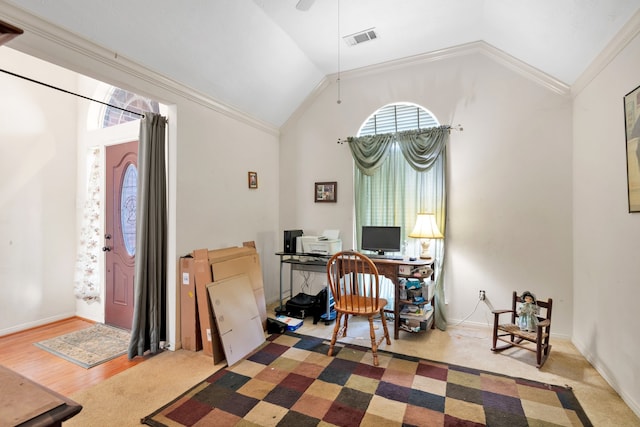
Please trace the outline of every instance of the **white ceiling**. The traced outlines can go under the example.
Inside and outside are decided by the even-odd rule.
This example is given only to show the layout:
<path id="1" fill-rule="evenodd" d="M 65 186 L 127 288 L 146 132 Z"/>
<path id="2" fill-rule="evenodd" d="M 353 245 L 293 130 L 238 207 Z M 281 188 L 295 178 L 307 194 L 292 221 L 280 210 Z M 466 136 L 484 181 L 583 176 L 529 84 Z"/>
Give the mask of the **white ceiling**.
<path id="1" fill-rule="evenodd" d="M 483 41 L 568 85 L 572 84 L 622 28 L 640 9 L 640 0 L 315 0 L 307 12 L 296 9 L 297 0 L 108 0 L 0 0 L 0 18 L 2 3 L 9 3 L 180 83 L 278 128 L 326 77 L 336 73 L 441 50 L 477 41 Z M 378 39 L 350 48 L 340 37 L 373 27 L 379 35 Z"/>

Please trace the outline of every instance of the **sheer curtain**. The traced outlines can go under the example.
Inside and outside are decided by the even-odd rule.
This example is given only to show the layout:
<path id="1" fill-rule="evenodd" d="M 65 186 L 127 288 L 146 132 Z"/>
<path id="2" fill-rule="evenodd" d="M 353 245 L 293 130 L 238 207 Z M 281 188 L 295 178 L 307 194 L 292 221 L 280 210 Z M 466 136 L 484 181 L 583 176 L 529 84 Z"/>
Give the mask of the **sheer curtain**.
<path id="1" fill-rule="evenodd" d="M 417 212 L 433 212 L 436 216 L 436 221 L 445 239 L 432 241 L 432 250 L 435 259 L 434 268 L 436 276 L 435 291 L 435 325 L 442 330 L 446 330 L 446 317 L 444 307 L 444 272 L 446 231 L 446 146 L 449 139 L 450 126 L 440 126 L 427 129 L 347 138 L 356 167 L 354 179 L 355 187 L 356 236 L 359 247 L 362 225 L 389 225 L 400 224 L 402 228 L 402 235 L 407 236 L 415 223 Z"/>
<path id="2" fill-rule="evenodd" d="M 100 148 L 89 148 L 87 159 L 87 186 L 82 213 L 82 223 L 77 248 L 77 252 L 74 291 L 76 297 L 90 303 L 100 300 L 100 274 L 99 261 L 103 237 L 101 231 L 101 223 L 103 219 L 101 213 L 101 185 Z"/>
<path id="3" fill-rule="evenodd" d="M 143 355 L 148 349 L 152 354 L 160 351 L 160 342 L 166 340 L 166 308 L 167 224 L 165 136 L 166 119 L 158 114 L 146 113 L 146 117 L 141 120 L 140 129 L 138 161 L 138 176 L 135 279 L 135 299 L 132 329 L 128 352 L 129 359 Z"/>

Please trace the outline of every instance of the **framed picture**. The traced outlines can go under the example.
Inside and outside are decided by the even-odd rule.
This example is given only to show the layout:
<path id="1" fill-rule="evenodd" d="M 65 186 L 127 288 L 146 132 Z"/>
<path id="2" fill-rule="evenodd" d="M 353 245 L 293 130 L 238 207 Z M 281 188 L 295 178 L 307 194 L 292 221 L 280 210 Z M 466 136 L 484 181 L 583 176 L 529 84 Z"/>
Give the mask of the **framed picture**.
<path id="1" fill-rule="evenodd" d="M 316 182 L 315 185 L 314 198 L 315 196 L 315 202 L 330 202 L 334 203 L 337 202 L 337 182 Z"/>
<path id="2" fill-rule="evenodd" d="M 626 148 L 628 188 L 628 202 L 629 212 L 640 212 L 640 86 L 639 86 L 624 96 L 624 101 Z"/>
<path id="3" fill-rule="evenodd" d="M 257 189 L 258 187 L 258 181 L 257 172 L 250 172 L 252 171 L 248 172 L 248 187 L 251 189 Z"/>

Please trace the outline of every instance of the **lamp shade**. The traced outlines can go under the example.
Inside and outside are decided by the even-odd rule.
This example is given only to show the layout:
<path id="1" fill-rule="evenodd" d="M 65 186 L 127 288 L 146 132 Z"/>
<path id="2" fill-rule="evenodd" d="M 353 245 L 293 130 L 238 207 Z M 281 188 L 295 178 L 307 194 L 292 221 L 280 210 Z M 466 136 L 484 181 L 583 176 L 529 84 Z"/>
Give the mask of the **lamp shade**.
<path id="1" fill-rule="evenodd" d="M 414 228 L 408 236 L 412 238 L 435 239 L 443 239 L 444 237 L 440 231 L 436 223 L 435 219 L 435 215 L 431 213 L 418 213 L 416 223 Z"/>

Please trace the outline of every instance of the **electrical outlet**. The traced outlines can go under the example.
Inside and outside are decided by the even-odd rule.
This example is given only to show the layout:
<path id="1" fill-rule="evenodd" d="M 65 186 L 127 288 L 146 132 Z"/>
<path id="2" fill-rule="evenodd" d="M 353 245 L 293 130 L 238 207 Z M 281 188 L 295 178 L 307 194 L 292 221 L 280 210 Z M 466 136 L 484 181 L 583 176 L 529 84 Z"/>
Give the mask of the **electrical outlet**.
<path id="1" fill-rule="evenodd" d="M 479 299 L 480 301 L 484 301 L 486 297 L 485 292 L 484 290 L 480 290 L 479 293 Z"/>

